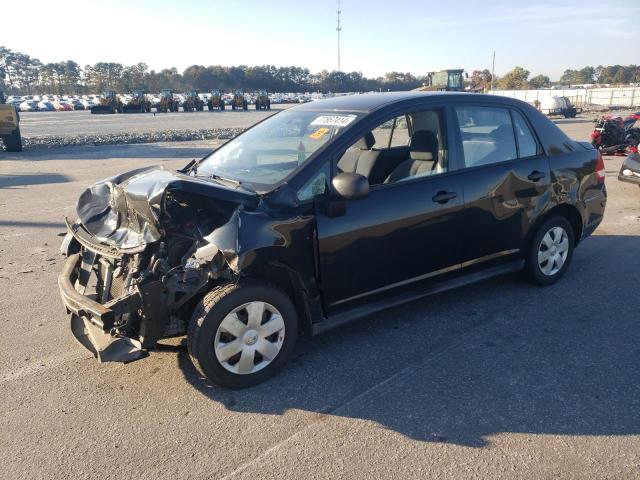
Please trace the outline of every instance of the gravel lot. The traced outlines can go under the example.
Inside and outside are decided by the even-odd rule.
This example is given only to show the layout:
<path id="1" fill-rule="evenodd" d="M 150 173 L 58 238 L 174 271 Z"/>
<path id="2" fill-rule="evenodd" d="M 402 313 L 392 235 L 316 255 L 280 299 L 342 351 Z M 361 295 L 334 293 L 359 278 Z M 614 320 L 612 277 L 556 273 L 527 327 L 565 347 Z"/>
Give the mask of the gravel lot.
<path id="1" fill-rule="evenodd" d="M 0 400 L 5 406 L 0 421 L 0 478 L 152 478 L 419 478 L 576 478 L 638 478 L 640 470 L 640 386 L 637 367 L 640 356 L 640 309 L 637 292 L 640 276 L 640 188 L 616 181 L 622 157 L 606 158 L 609 201 L 605 220 L 594 236 L 578 248 L 566 277 L 553 288 L 535 288 L 510 275 L 378 313 L 351 325 L 302 343 L 289 367 L 270 382 L 249 390 L 232 392 L 204 385 L 191 366 L 184 347 L 176 340 L 144 360 L 127 365 L 99 364 L 72 339 L 55 282 L 62 262 L 57 250 L 63 231 L 63 216 L 74 216 L 74 204 L 80 191 L 95 180 L 140 166 L 161 163 L 174 168 L 208 152 L 220 141 L 74 147 L 0 155 Z M 574 119 L 557 122 L 575 139 L 586 139 L 592 126 L 589 120 Z M 167 115 L 162 122 L 202 121 L 221 121 L 222 115 L 207 113 Z M 23 116 L 25 134 L 47 133 L 46 115 Z M 95 129 L 87 113 L 67 113 L 70 129 Z M 126 116 L 126 128 L 146 128 L 159 117 Z M 265 114 L 225 112 L 223 116 L 239 123 Z M 116 129 L 111 118 L 100 121 Z"/>

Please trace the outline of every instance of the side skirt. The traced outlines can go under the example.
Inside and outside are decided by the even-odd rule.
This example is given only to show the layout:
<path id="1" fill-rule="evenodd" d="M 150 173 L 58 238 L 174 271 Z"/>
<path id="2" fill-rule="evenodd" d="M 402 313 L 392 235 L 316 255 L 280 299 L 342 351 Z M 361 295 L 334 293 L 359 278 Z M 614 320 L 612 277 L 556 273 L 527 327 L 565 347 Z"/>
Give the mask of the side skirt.
<path id="1" fill-rule="evenodd" d="M 489 268 L 481 271 L 465 274 L 447 281 L 442 282 L 420 291 L 411 291 L 394 297 L 390 299 L 374 300 L 365 305 L 359 306 L 351 310 L 345 311 L 327 318 L 321 322 L 313 324 L 312 334 L 316 335 L 351 322 L 362 317 L 434 294 L 464 286 L 497 276 L 520 271 L 524 266 L 525 261 L 522 259 L 518 259 L 505 264 Z"/>

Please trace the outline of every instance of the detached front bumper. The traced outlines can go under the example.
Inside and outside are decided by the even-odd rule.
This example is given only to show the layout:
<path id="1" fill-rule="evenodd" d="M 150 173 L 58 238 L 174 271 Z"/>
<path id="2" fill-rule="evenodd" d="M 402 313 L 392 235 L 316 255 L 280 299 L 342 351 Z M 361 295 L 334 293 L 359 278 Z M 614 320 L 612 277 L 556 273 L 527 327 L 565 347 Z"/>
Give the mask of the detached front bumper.
<path id="1" fill-rule="evenodd" d="M 113 310 L 80 293 L 74 286 L 77 279 L 82 258 L 80 253 L 68 256 L 58 280 L 58 284 L 63 303 L 66 307 L 67 311 L 81 317 L 88 317 L 91 322 L 103 330 L 108 331 L 113 327 L 114 319 L 114 314 Z"/>
<path id="2" fill-rule="evenodd" d="M 122 336 L 115 337 L 111 335 L 116 316 L 137 310 L 143 305 L 139 293 L 130 294 L 107 303 L 103 305 L 77 290 L 78 278 L 83 265 L 81 252 L 68 256 L 58 280 L 58 285 L 64 306 L 71 315 L 71 329 L 75 338 L 101 362 L 122 362 L 127 363 L 144 357 L 148 355 L 138 340 Z"/>

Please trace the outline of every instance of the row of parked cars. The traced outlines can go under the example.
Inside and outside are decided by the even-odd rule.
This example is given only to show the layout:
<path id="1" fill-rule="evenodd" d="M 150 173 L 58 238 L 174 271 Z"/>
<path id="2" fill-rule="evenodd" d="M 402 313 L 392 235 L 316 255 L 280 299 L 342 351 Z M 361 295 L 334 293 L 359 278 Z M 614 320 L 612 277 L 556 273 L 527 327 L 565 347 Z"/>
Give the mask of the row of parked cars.
<path id="1" fill-rule="evenodd" d="M 89 109 L 93 106 L 99 104 L 98 95 L 69 96 L 47 95 L 31 95 L 27 96 L 8 96 L 6 103 L 11 104 L 21 112 L 46 111 L 55 111 L 82 110 Z"/>
<path id="2" fill-rule="evenodd" d="M 12 105 L 22 112 L 89 110 L 93 107 L 99 105 L 100 95 L 86 94 L 88 95 L 43 95 L 9 96 L 6 102 Z M 321 99 L 327 97 L 327 94 L 317 93 L 277 93 L 268 94 L 271 104 L 296 103 L 304 103 Z M 244 96 L 249 104 L 253 105 L 258 97 L 258 92 L 245 92 Z M 231 105 L 234 96 L 232 92 L 222 94 L 222 99 L 226 105 Z M 160 104 L 160 93 L 149 95 L 152 105 Z M 132 94 L 124 94 L 119 97 L 123 103 L 127 104 L 132 98 Z M 185 99 L 185 94 L 173 94 L 176 100 L 181 106 Z M 209 99 L 210 93 L 199 93 L 200 97 L 206 105 Z"/>

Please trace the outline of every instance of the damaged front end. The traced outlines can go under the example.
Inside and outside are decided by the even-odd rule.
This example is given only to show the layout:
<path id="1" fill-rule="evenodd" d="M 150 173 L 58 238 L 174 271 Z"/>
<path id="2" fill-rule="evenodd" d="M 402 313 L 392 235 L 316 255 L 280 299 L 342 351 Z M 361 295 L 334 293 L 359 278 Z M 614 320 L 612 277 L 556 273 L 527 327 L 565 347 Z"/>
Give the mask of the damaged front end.
<path id="1" fill-rule="evenodd" d="M 68 257 L 59 278 L 59 288 L 65 307 L 71 315 L 71 328 L 75 337 L 101 361 L 129 362 L 147 355 L 147 350 L 154 348 L 159 339 L 185 335 L 191 312 L 202 295 L 218 282 L 233 280 L 239 275 L 238 261 L 240 254 L 238 236 L 240 217 L 245 210 L 253 210 L 259 203 L 259 196 L 254 193 L 155 167 L 135 171 L 97 183 L 82 193 L 77 205 L 78 221 L 67 222 L 68 232 L 60 250 Z"/>

